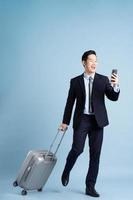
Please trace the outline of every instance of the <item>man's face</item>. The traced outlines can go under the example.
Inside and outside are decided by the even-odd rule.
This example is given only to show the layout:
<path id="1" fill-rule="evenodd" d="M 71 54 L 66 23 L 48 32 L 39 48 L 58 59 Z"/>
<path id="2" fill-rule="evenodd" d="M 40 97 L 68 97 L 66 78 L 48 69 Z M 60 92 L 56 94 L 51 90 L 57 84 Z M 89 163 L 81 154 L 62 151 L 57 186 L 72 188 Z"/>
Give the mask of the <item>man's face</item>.
<path id="1" fill-rule="evenodd" d="M 89 74 L 95 73 L 96 71 L 97 59 L 95 55 L 94 54 L 90 54 L 92 55 L 89 55 L 86 61 L 83 61 L 83 64 L 85 68 L 85 72 Z"/>

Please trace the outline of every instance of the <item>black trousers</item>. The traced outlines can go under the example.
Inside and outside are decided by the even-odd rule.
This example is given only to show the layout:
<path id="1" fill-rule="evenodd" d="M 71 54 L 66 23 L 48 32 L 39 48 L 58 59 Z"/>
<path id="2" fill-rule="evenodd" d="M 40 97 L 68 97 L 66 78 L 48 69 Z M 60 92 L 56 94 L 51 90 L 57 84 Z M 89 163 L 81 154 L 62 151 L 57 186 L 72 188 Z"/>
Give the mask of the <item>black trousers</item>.
<path id="1" fill-rule="evenodd" d="M 88 135 L 89 141 L 89 153 L 90 157 L 88 166 L 88 170 L 86 178 L 86 185 L 87 187 L 91 186 L 94 187 L 96 182 L 97 177 L 99 168 L 99 162 L 102 144 L 103 138 L 103 128 L 98 127 L 96 120 L 94 115 L 89 115 L 83 114 L 81 122 L 77 130 L 74 130 L 73 136 L 73 140 L 72 147 L 67 157 L 65 166 L 64 171 L 65 174 L 69 174 L 75 163 L 78 157 L 83 151 L 85 143 L 86 138 Z"/>

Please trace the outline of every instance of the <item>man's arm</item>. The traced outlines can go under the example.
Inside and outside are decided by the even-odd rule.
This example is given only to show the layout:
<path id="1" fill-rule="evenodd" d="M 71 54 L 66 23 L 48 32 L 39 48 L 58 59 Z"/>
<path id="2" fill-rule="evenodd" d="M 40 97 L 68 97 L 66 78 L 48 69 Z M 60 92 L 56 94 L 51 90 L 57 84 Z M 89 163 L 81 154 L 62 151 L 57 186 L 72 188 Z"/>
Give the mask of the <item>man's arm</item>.
<path id="1" fill-rule="evenodd" d="M 111 84 L 108 78 L 107 76 L 106 79 L 106 86 L 105 93 L 108 99 L 112 100 L 113 101 L 117 101 L 119 96 L 120 91 L 119 84 L 118 76 L 115 74 L 114 73 L 111 77 Z"/>
<path id="2" fill-rule="evenodd" d="M 66 104 L 63 117 L 62 124 L 60 125 L 60 129 L 62 130 L 66 129 L 69 124 L 71 119 L 72 111 L 75 100 L 76 96 L 75 98 L 75 93 L 73 84 L 73 80 L 71 79 L 70 83 L 70 87 L 69 90 Z"/>

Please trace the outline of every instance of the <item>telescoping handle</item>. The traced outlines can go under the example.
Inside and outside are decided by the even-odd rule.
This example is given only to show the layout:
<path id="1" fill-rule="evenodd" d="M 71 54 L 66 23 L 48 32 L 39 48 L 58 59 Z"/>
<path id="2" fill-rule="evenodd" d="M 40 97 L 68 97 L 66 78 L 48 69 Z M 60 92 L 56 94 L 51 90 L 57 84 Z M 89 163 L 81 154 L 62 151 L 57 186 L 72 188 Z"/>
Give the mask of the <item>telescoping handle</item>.
<path id="1" fill-rule="evenodd" d="M 55 142 L 57 138 L 57 137 L 61 130 L 59 128 L 57 132 L 57 133 L 54 138 L 52 143 L 51 144 L 49 149 L 46 155 L 47 157 L 51 151 L 51 149 L 52 149 Z M 54 156 L 55 156 L 58 150 L 65 135 L 65 133 L 67 129 L 65 129 L 62 134 L 61 138 L 58 145 L 57 146 L 57 147 L 54 152 Z"/>

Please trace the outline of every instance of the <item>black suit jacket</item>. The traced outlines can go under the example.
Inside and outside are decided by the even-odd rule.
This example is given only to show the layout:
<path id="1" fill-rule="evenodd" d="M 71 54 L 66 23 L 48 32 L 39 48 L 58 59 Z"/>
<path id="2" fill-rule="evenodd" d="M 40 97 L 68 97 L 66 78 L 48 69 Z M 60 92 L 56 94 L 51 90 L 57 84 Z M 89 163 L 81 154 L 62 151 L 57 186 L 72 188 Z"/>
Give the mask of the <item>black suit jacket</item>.
<path id="1" fill-rule="evenodd" d="M 104 127 L 108 125 L 109 124 L 108 119 L 107 113 L 105 105 L 105 96 L 106 94 L 107 98 L 113 101 L 117 101 L 119 96 L 119 92 L 115 92 L 109 81 L 108 77 L 96 73 L 94 77 L 93 83 L 92 94 L 92 102 L 96 120 L 99 127 Z M 73 120 L 73 127 L 74 129 L 78 128 L 79 125 L 81 120 L 81 117 L 83 113 L 85 105 L 85 91 L 84 78 L 84 74 L 81 75 L 76 77 L 70 80 L 70 87 L 64 112 L 63 119 L 63 121 L 62 122 L 68 125 L 69 125 L 71 119 L 72 111 L 75 100 L 76 100 L 76 104 L 75 109 Z"/>

